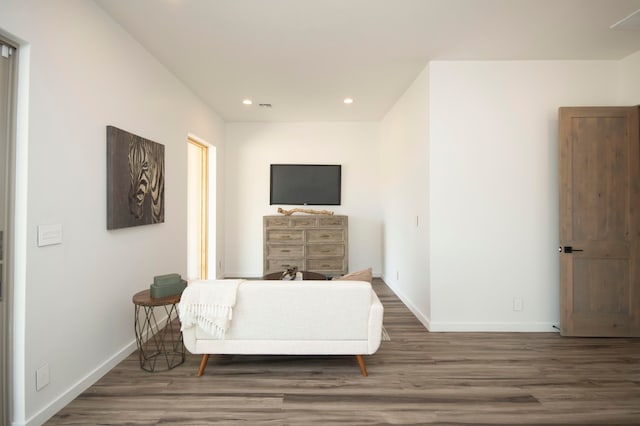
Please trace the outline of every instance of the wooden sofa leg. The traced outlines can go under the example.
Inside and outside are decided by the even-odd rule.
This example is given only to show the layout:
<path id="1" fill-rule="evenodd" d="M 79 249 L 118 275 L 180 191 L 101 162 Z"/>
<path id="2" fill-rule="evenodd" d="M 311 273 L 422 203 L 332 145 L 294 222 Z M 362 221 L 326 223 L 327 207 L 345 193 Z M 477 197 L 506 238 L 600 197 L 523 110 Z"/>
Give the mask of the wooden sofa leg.
<path id="1" fill-rule="evenodd" d="M 364 361 L 362 355 L 356 355 L 356 358 L 361 371 L 362 375 L 366 377 L 368 375 Z"/>
<path id="2" fill-rule="evenodd" d="M 199 377 L 203 375 L 205 369 L 209 358 L 209 354 L 204 354 L 202 357 L 198 372 L 197 373 L 197 377 Z"/>

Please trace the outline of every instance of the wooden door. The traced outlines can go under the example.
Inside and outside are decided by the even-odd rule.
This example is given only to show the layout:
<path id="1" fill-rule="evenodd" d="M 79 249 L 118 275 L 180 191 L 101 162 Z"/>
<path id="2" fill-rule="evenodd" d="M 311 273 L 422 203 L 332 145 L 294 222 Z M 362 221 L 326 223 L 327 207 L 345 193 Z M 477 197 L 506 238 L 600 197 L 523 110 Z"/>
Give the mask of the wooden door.
<path id="1" fill-rule="evenodd" d="M 638 107 L 564 107 L 559 109 L 559 157 L 560 227 L 561 334 L 568 336 L 640 336 L 640 139 Z"/>

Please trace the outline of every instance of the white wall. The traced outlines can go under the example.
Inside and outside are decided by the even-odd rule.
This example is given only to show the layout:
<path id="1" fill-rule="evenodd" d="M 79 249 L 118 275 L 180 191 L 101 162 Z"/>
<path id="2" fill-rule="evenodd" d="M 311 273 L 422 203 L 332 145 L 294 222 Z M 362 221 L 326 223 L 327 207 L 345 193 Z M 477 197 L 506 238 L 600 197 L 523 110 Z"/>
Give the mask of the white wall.
<path id="1" fill-rule="evenodd" d="M 430 316 L 430 267 L 429 244 L 429 175 L 428 122 L 429 67 L 427 66 L 382 120 L 380 128 L 381 144 L 380 154 L 382 167 L 380 177 L 384 228 L 383 237 L 383 279 L 395 292 L 425 324 Z"/>
<path id="2" fill-rule="evenodd" d="M 619 65 L 620 69 L 619 101 L 621 105 L 625 106 L 640 105 L 640 50 L 620 61 Z"/>
<path id="3" fill-rule="evenodd" d="M 342 164 L 342 204 L 338 206 L 313 206 L 318 209 L 326 209 L 349 216 L 349 271 L 371 267 L 377 276 L 381 270 L 381 234 L 382 220 L 380 212 L 379 186 L 378 123 L 228 123 L 226 137 L 226 213 L 225 276 L 258 277 L 262 275 L 263 266 L 262 229 L 262 216 L 277 214 L 277 206 L 269 206 L 269 164 L 276 163 Z"/>
<path id="4" fill-rule="evenodd" d="M 613 61 L 519 61 L 515 62 L 431 62 L 430 70 L 431 295 L 432 299 L 431 330 L 453 330 L 550 331 L 559 318 L 557 163 L 557 110 L 559 106 L 586 105 L 612 105 L 617 103 L 617 63 Z M 519 312 L 513 312 L 513 298 L 522 298 L 524 308 Z"/>
<path id="5" fill-rule="evenodd" d="M 186 273 L 186 236 L 187 134 L 191 133 L 222 148 L 223 124 L 218 116 L 168 72 L 92 2 L 73 0 L 62 2 L 16 0 L 0 0 L 0 29 L 23 41 L 24 52 L 30 51 L 29 95 L 20 99 L 21 105 L 28 103 L 28 140 L 19 140 L 22 149 L 28 148 L 27 236 L 24 280 L 15 282 L 16 293 L 24 296 L 25 306 L 17 306 L 14 331 L 24 328 L 24 334 L 16 337 L 15 424 L 40 424 L 111 367 L 134 350 L 132 294 L 148 287 L 154 275 L 170 272 Z M 165 223 L 112 231 L 106 231 L 106 125 L 116 126 L 165 145 L 166 170 Z M 62 224 L 63 240 L 61 245 L 38 248 L 35 243 L 38 224 Z M 35 370 L 45 364 L 50 366 L 50 384 L 39 392 L 35 391 Z"/>

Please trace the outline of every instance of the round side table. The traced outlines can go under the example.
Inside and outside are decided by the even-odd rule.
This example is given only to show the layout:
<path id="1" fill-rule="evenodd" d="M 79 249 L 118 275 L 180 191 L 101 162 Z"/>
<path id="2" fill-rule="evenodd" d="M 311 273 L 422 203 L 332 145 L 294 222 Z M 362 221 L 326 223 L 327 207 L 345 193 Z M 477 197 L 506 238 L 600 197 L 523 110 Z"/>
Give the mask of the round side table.
<path id="1" fill-rule="evenodd" d="M 185 351 L 182 334 L 180 330 L 180 323 L 178 319 L 177 305 L 180 300 L 181 294 L 160 298 L 151 298 L 149 289 L 136 293 L 132 298 L 135 308 L 134 327 L 141 369 L 149 372 L 169 370 L 183 363 L 185 359 Z M 155 307 L 162 307 L 167 319 L 164 327 L 160 328 L 154 311 Z M 162 362 L 158 365 L 159 358 Z M 160 318 L 161 322 L 166 319 Z"/>

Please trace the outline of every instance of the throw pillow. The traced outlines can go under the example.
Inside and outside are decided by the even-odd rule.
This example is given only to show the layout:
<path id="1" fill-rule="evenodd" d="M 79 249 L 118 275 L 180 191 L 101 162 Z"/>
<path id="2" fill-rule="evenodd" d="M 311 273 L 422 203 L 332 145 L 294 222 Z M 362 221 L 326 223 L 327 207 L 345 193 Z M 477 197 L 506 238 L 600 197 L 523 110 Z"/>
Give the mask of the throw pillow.
<path id="1" fill-rule="evenodd" d="M 368 268 L 363 270 L 349 273 L 341 277 L 335 278 L 335 280 L 346 280 L 365 281 L 371 283 L 372 281 L 372 268 Z"/>

